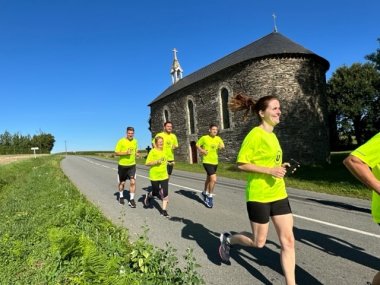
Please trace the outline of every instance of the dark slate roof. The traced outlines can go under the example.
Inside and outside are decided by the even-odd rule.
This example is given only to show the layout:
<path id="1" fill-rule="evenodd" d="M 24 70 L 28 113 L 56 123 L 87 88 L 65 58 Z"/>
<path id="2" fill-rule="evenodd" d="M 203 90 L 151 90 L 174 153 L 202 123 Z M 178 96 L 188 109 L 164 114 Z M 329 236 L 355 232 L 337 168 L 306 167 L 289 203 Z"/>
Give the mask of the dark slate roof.
<path id="1" fill-rule="evenodd" d="M 278 32 L 272 32 L 266 36 L 232 53 L 200 69 L 181 79 L 177 82 L 169 87 L 149 104 L 149 106 L 173 93 L 216 73 L 239 63 L 252 59 L 276 55 L 292 55 L 296 54 L 313 56 L 319 59 L 326 66 L 326 72 L 329 68 L 329 62 L 325 59 L 317 55 L 311 51 L 292 41 Z"/>

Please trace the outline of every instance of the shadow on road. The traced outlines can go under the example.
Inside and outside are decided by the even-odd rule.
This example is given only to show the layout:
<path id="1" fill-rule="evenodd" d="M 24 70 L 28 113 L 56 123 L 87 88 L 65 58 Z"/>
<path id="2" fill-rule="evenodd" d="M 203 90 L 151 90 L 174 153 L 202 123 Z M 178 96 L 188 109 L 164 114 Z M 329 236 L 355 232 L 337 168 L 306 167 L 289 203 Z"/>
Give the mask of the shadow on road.
<path id="1" fill-rule="evenodd" d="M 280 260 L 280 246 L 276 243 L 268 239 L 267 244 L 271 244 L 275 245 L 278 251 L 274 251 L 266 246 L 261 249 L 238 246 L 234 246 L 234 248 L 231 252 L 231 258 L 232 258 L 249 272 L 252 276 L 256 278 L 265 284 L 273 284 L 274 280 L 269 280 L 264 276 L 255 268 L 247 262 L 247 259 L 252 261 L 263 267 L 267 267 L 275 271 L 280 275 L 283 276 Z M 296 283 L 298 284 L 319 285 L 324 283 L 322 283 L 308 272 L 298 265 L 297 264 L 295 269 Z"/>
<path id="2" fill-rule="evenodd" d="M 314 231 L 302 229 L 294 227 L 295 240 L 311 247 L 325 252 L 328 254 L 346 259 L 375 270 L 380 269 L 380 259 L 373 256 L 365 252 L 364 249 L 357 246 L 337 237 Z M 280 245 L 268 239 L 267 244 L 274 244 L 278 250 L 274 251 L 267 247 L 260 249 L 251 248 L 239 246 L 234 246 L 231 252 L 231 258 L 243 267 L 255 278 L 264 284 L 272 284 L 274 280 L 268 280 L 259 270 L 252 266 L 250 261 L 254 262 L 259 265 L 270 268 L 283 276 L 280 260 Z M 213 232 L 206 228 L 201 223 L 196 223 L 189 219 L 178 217 L 172 217 L 171 220 L 177 222 L 181 222 L 185 225 L 182 230 L 182 238 L 196 241 L 199 246 L 204 252 L 209 260 L 216 265 L 222 265 L 218 252 L 219 244 L 219 233 Z M 296 278 L 297 284 L 323 284 L 301 267 L 296 264 Z M 315 200 L 315 202 L 360 212 L 366 212 L 369 210 L 343 203 L 320 200 Z M 176 193 L 198 202 L 204 204 L 202 199 L 196 192 L 180 189 Z"/>
<path id="3" fill-rule="evenodd" d="M 352 211 L 360 212 L 370 214 L 371 212 L 372 211 L 368 208 L 359 207 L 349 204 L 346 203 L 333 201 L 316 199 L 309 198 L 306 200 L 312 201 L 312 202 L 321 204 L 334 207 Z"/>
<path id="4" fill-rule="evenodd" d="M 176 222 L 180 222 L 184 224 L 184 226 L 182 229 L 182 237 L 186 239 L 196 241 L 199 246 L 204 252 L 210 261 L 216 265 L 220 265 L 221 261 L 218 255 L 219 239 L 219 233 L 214 232 L 209 230 L 199 223 L 194 223 L 192 220 L 184 218 L 171 216 L 170 220 Z"/>
<path id="5" fill-rule="evenodd" d="M 148 193 L 152 191 L 152 187 L 150 186 L 142 188 L 143 191 L 146 191 L 146 193 L 140 196 L 137 201 L 141 203 L 144 209 L 155 209 L 160 213 L 162 212 L 162 208 L 160 204 L 161 203 L 156 200 L 158 200 L 160 201 L 159 197 L 157 197 L 155 196 L 150 199 L 149 200 L 149 205 L 146 207 L 144 203 L 145 197 Z"/>
<path id="6" fill-rule="evenodd" d="M 331 255 L 338 256 L 345 259 L 352 261 L 372 269 L 379 270 L 380 266 L 380 259 L 373 256 L 367 253 L 363 252 L 363 248 L 358 247 L 342 239 L 329 235 L 314 231 L 302 229 L 294 227 L 294 232 L 296 240 L 316 249 L 323 251 Z"/>
<path id="7" fill-rule="evenodd" d="M 184 196 L 202 204 L 203 205 L 205 205 L 204 202 L 200 196 L 196 192 L 192 191 L 190 191 L 181 189 L 173 192 L 175 193 Z"/>
<path id="8" fill-rule="evenodd" d="M 280 263 L 280 256 L 278 252 L 265 247 L 262 249 L 256 249 L 237 246 L 235 246 L 231 251 L 231 258 L 247 270 L 252 276 L 263 284 L 273 284 L 273 280 L 269 280 L 256 268 L 250 264 L 247 260 L 250 260 L 262 266 L 268 267 L 282 275 L 282 269 Z M 170 220 L 176 222 L 180 222 L 184 224 L 182 231 L 182 236 L 183 238 L 196 241 L 198 245 L 204 252 L 210 262 L 220 266 L 222 263 L 218 253 L 218 249 L 220 244 L 219 239 L 219 233 L 211 231 L 203 226 L 202 224 L 193 222 L 192 220 L 180 217 L 171 217 Z M 323 284 L 299 266 L 296 267 L 297 284 Z M 279 245 L 268 240 L 268 244 L 274 244 L 279 250 Z"/>

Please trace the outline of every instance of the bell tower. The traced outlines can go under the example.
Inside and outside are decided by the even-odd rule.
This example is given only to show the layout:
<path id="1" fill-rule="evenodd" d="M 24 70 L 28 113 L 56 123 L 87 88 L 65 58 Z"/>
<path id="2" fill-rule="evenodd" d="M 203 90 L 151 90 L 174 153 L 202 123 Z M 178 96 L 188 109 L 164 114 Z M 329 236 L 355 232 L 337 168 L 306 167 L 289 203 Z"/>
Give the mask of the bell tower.
<path id="1" fill-rule="evenodd" d="M 177 58 L 177 51 L 175 47 L 173 50 L 174 59 L 173 60 L 172 66 L 170 72 L 172 79 L 172 83 L 174 84 L 181 79 L 182 79 L 183 70 L 182 69 Z"/>

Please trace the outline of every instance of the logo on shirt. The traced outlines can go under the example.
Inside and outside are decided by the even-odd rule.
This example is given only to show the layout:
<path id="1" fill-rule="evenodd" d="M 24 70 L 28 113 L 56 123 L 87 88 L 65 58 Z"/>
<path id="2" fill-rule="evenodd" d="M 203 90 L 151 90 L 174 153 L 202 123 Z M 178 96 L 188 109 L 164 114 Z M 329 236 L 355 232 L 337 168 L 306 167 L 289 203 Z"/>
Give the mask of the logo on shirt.
<path id="1" fill-rule="evenodd" d="M 281 153 L 280 149 L 277 153 L 276 158 L 275 160 L 276 164 L 280 164 L 281 162 Z"/>

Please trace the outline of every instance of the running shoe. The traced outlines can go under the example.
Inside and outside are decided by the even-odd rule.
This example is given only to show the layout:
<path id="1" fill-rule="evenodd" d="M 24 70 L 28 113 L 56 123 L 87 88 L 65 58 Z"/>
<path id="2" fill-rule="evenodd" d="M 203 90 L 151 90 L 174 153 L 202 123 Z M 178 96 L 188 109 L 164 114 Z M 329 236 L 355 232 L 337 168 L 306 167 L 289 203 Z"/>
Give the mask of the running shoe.
<path id="1" fill-rule="evenodd" d="M 124 205 L 125 204 L 124 199 L 124 197 L 120 197 L 119 200 L 119 204 Z"/>
<path id="2" fill-rule="evenodd" d="M 213 207 L 213 197 L 211 196 L 207 198 L 209 198 L 208 204 L 210 209 L 211 208 Z"/>
<path id="3" fill-rule="evenodd" d="M 206 207 L 211 208 L 213 207 L 213 198 L 208 196 L 206 196 L 205 203 Z"/>
<path id="4" fill-rule="evenodd" d="M 131 208 L 136 208 L 136 204 L 134 200 L 135 199 L 131 199 L 128 204 Z"/>
<path id="5" fill-rule="evenodd" d="M 206 192 L 202 191 L 201 194 L 203 198 L 204 203 L 205 202 L 207 197 L 207 196 Z"/>
<path id="6" fill-rule="evenodd" d="M 222 260 L 226 262 L 228 262 L 230 258 L 230 251 L 231 245 L 227 240 L 227 238 L 231 236 L 231 233 L 227 232 L 225 232 L 220 235 L 220 240 L 221 244 L 219 248 L 219 254 Z"/>
<path id="7" fill-rule="evenodd" d="M 170 217 L 166 210 L 162 210 L 161 213 L 161 215 L 167 218 L 169 218 Z"/>
<path id="8" fill-rule="evenodd" d="M 150 205 L 150 201 L 151 197 L 148 192 L 146 195 L 145 193 L 144 203 L 144 205 L 147 209 Z"/>

